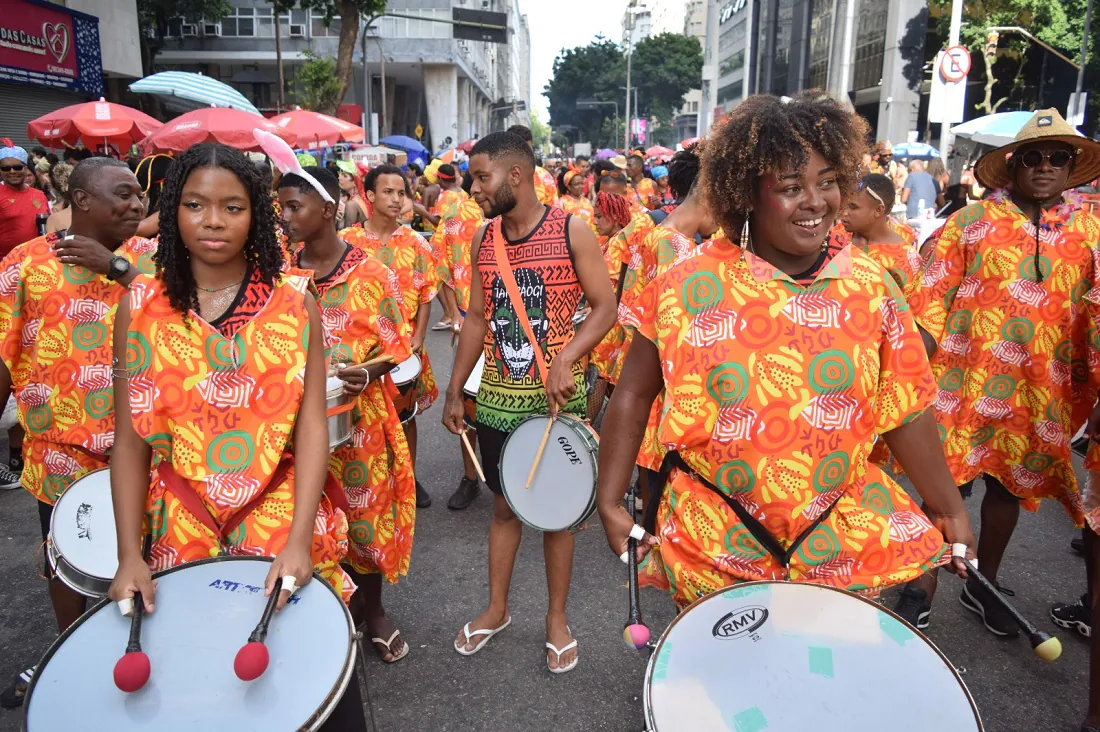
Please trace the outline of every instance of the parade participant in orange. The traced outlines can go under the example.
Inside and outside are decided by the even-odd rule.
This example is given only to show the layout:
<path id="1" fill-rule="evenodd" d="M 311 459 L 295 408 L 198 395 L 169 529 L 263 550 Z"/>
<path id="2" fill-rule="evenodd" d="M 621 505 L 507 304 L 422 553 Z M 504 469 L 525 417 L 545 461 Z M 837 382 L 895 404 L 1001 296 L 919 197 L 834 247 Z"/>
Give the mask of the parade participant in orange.
<path id="1" fill-rule="evenodd" d="M 461 335 L 447 396 L 443 424 L 455 435 L 466 430 L 462 388 L 481 354 L 486 361 L 477 401 L 477 419 L 482 462 L 490 490 L 495 494 L 489 537 L 489 607 L 459 630 L 454 645 L 456 652 L 469 657 L 509 624 L 508 595 L 515 558 L 523 528 L 504 497 L 498 461 L 506 438 L 526 418 L 539 412 L 583 414 L 586 406 L 583 360 L 614 321 L 614 299 L 594 235 L 584 223 L 538 200 L 533 187 L 534 156 L 521 137 L 501 131 L 482 138 L 471 151 L 470 168 L 474 178 L 472 194 L 492 220 L 474 243 L 475 273 L 469 313 Z M 546 620 L 546 664 L 552 674 L 571 671 L 578 662 L 577 644 L 565 614 L 571 576 L 574 538 L 568 530 L 543 533 L 549 604 Z M 525 284 L 525 294 L 507 295 L 500 256 Z M 593 307 L 583 327 L 576 331 L 572 319 L 582 295 Z M 531 318 L 529 337 L 518 313 L 525 309 L 540 319 Z"/>
<path id="2" fill-rule="evenodd" d="M 656 195 L 659 205 L 664 206 L 672 203 L 676 200 L 669 188 L 668 174 L 668 168 L 664 165 L 658 165 L 651 169 L 651 174 L 656 184 Z"/>
<path id="3" fill-rule="evenodd" d="M 851 235 L 853 244 L 863 249 L 869 257 L 883 266 L 892 276 L 909 303 L 919 289 L 922 270 L 920 258 L 915 248 L 897 232 L 889 215 L 895 198 L 894 188 L 890 179 L 883 175 L 873 173 L 864 176 L 857 189 L 856 193 L 849 198 L 840 218 L 846 231 Z"/>
<path id="4" fill-rule="evenodd" d="M 66 239 L 53 234 L 20 244 L 0 262 L 0 391 L 0 412 L 11 394 L 15 398 L 19 423 L 24 428 L 22 485 L 36 499 L 43 541 L 49 534 L 53 505 L 75 480 L 94 470 L 106 467 L 116 428 L 110 390 L 111 341 L 116 309 L 138 271 L 152 271 L 153 241 L 132 238 L 144 214 L 140 185 L 125 164 L 109 158 L 88 158 L 74 169 L 69 180 L 73 219 Z M 65 630 L 86 610 L 86 599 L 49 572 L 49 595 L 60 632 Z M 19 706 L 33 667 L 3 693 L 3 706 Z"/>
<path id="5" fill-rule="evenodd" d="M 579 172 L 563 168 L 558 177 L 558 184 L 557 188 L 560 195 L 556 200 L 555 205 L 565 211 L 585 221 L 596 232 L 593 219 L 594 213 L 593 204 L 583 197 L 584 178 Z"/>
<path id="6" fill-rule="evenodd" d="M 411 329 L 401 316 L 400 295 L 394 273 L 364 251 L 340 239 L 334 225 L 336 206 L 323 198 L 309 180 L 290 172 L 282 177 L 279 190 L 286 230 L 293 241 L 302 243 L 290 267 L 309 273 L 317 292 L 321 321 L 324 326 L 327 364 L 346 384 L 345 390 L 357 396 L 352 416 L 352 441 L 331 453 L 329 471 L 345 493 L 349 508 L 349 550 L 345 565 L 358 589 L 350 603 L 356 626 L 364 626 L 383 662 L 395 662 L 409 652 L 395 625 L 387 618 L 382 602 L 382 579 L 394 584 L 408 571 L 415 523 L 415 491 L 411 457 L 384 375 L 393 365 L 380 363 L 366 368 L 343 368 L 388 355 L 398 362 L 409 358 Z M 330 172 L 316 166 L 303 169 L 336 201 L 339 197 L 338 181 Z"/>
<path id="7" fill-rule="evenodd" d="M 533 178 L 537 197 L 540 202 L 548 206 L 553 206 L 557 198 L 557 187 L 554 176 L 544 168 L 536 164 Z M 512 125 L 507 131 L 522 138 L 534 153 L 533 137 L 529 127 L 522 125 Z"/>
<path id="8" fill-rule="evenodd" d="M 638 556 L 651 552 L 645 579 L 664 582 L 681 608 L 709 592 L 743 581 L 773 579 L 813 582 L 873 594 L 947 560 L 945 542 L 974 543 L 966 513 L 940 453 L 932 414 L 925 412 L 936 391 L 918 334 L 893 279 L 855 247 L 830 247 L 829 229 L 845 198 L 854 192 L 867 127 L 860 117 L 816 91 L 788 100 L 759 95 L 742 102 L 710 139 L 703 153 L 701 190 L 705 204 L 727 231 L 741 233 L 737 243 L 723 237 L 706 243 L 652 281 L 631 310 L 636 336 L 605 420 L 620 427 L 602 435 L 598 506 L 614 554 L 623 554 L 635 519 L 621 507 L 650 407 L 664 387 L 659 440 L 669 452 L 662 467 L 663 496 L 648 506 L 646 524 L 661 538 L 646 537 Z M 917 491 L 938 507 L 938 530 L 867 456 L 877 434 L 883 435 L 903 464 L 922 468 L 913 478 Z"/>
<path id="9" fill-rule="evenodd" d="M 976 168 L 979 179 L 996 193 L 951 215 L 940 231 L 912 308 L 926 337 L 940 393 L 934 406 L 947 463 L 960 490 L 967 497 L 980 476 L 985 486 L 978 556 L 980 573 L 995 582 L 1022 507 L 1034 512 L 1043 498 L 1056 499 L 1079 527 L 1086 519 L 1072 461 L 1071 440 L 1094 406 L 1100 378 L 1095 336 L 1090 336 L 1086 295 L 1097 286 L 1097 246 L 1100 241 L 1100 220 L 1080 209 L 1079 200 L 1064 192 L 1100 173 L 1100 144 L 1084 139 L 1053 109 L 1037 111 L 1012 143 L 982 156 Z M 964 585 L 961 604 L 982 617 L 987 630 L 999 636 L 1017 636 L 1018 624 L 973 580 Z M 936 577 L 928 576 L 909 587 L 898 606 L 909 620 L 927 627 Z M 1089 713 L 1100 713 L 1100 704 L 1094 704 Z"/>
<path id="10" fill-rule="evenodd" d="M 644 176 L 644 160 L 640 155 L 634 154 L 627 157 L 626 171 L 630 181 L 630 188 L 628 197 L 632 202 L 649 210 L 657 209 L 660 205 L 659 197 L 656 184 L 653 179 Z"/>
<path id="11" fill-rule="evenodd" d="M 462 201 L 468 198 L 468 194 L 463 190 L 456 169 L 451 164 L 441 164 L 436 173 L 441 190 L 435 206 L 431 211 L 417 209 L 421 216 L 430 221 L 434 229 L 430 242 L 436 267 L 436 277 L 440 285 L 439 292 L 444 311 L 444 318 L 430 328 L 434 331 L 447 330 L 461 325 L 461 319 L 453 288 L 449 283 L 452 281 L 452 264 L 444 230 L 447 220 L 443 216 L 454 217 Z M 415 209 L 420 204 L 414 204 Z"/>
<path id="12" fill-rule="evenodd" d="M 373 208 L 372 218 L 362 227 L 351 227 L 340 232 L 340 238 L 362 249 L 395 272 L 401 294 L 401 307 L 404 320 L 412 326 L 411 349 L 421 360 L 421 372 L 416 381 L 404 389 L 396 404 L 403 423 L 414 469 L 417 452 L 417 435 L 416 414 L 427 410 L 438 396 L 438 389 L 427 353 L 423 348 L 430 315 L 430 303 L 435 296 L 439 285 L 430 245 L 422 236 L 407 226 L 397 224 L 397 219 L 408 200 L 406 184 L 399 168 L 389 165 L 372 168 L 364 183 L 369 201 Z M 424 508 L 431 505 L 430 497 L 418 479 L 416 485 L 417 507 Z"/>

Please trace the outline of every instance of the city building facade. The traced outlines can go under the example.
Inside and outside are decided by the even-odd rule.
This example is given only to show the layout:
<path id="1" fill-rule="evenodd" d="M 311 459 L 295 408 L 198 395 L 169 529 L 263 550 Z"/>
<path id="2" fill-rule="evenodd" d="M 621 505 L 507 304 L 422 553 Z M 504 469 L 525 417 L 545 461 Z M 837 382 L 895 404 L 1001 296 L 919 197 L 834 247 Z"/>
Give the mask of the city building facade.
<path id="1" fill-rule="evenodd" d="M 677 132 L 677 139 L 682 140 L 698 136 L 700 129 L 705 129 L 701 124 L 701 117 L 703 113 L 703 93 L 701 88 L 689 91 L 684 98 L 684 103 L 674 122 Z M 708 0 L 688 0 L 684 8 L 683 35 L 698 39 L 701 48 L 706 49 Z"/>

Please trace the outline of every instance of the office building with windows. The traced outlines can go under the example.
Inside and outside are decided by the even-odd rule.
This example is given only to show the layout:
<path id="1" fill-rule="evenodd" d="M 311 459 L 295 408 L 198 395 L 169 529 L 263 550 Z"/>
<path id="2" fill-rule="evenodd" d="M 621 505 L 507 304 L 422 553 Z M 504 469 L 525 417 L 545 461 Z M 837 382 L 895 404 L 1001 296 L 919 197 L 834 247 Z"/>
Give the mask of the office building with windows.
<path id="1" fill-rule="evenodd" d="M 413 136 L 419 125 L 425 145 L 437 149 L 529 119 L 525 108 L 530 102 L 530 39 L 525 16 L 519 12 L 518 0 L 388 0 L 387 15 L 378 19 L 358 37 L 353 58 L 353 74 L 340 115 L 355 122 L 375 120 L 378 137 L 396 133 Z M 232 14 L 220 19 L 176 19 L 156 60 L 158 70 L 176 69 L 203 73 L 234 86 L 266 113 L 278 112 L 278 74 L 273 11 L 264 0 L 231 0 Z M 313 55 L 336 57 L 342 20 L 338 16 L 328 23 L 319 11 L 296 7 L 279 19 L 284 76 L 284 103 L 289 106 L 296 101 L 295 71 Z M 456 39 L 450 22 L 455 7 L 507 13 L 508 44 L 494 44 Z"/>

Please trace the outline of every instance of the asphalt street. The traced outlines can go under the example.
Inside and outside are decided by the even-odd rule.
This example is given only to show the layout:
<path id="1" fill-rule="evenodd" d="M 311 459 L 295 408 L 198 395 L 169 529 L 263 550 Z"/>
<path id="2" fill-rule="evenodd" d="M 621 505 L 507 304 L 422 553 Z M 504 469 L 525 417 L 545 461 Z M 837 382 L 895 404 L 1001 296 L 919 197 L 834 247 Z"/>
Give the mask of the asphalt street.
<path id="1" fill-rule="evenodd" d="M 366 684 L 373 729 L 380 731 L 477 730 L 486 732 L 604 730 L 635 732 L 643 727 L 641 703 L 646 656 L 623 648 L 621 634 L 627 612 L 625 568 L 609 550 L 596 517 L 578 537 L 568 616 L 580 649 L 580 665 L 571 673 L 555 677 L 546 670 L 544 652 L 546 592 L 540 536 L 528 529 L 517 560 L 511 598 L 512 625 L 474 657 L 460 657 L 453 649 L 452 640 L 463 624 L 478 615 L 487 599 L 487 532 L 492 504 L 487 490 L 464 512 L 448 511 L 446 501 L 461 476 L 460 442 L 440 425 L 442 400 L 420 418 L 420 453 L 416 471 L 435 503 L 419 512 L 410 575 L 384 592 L 387 608 L 412 648 L 406 660 L 385 666 L 368 650 Z M 1058 505 L 1048 501 L 1039 513 L 1023 515 L 1003 566 L 1001 582 L 1016 592 L 1015 603 L 1035 624 L 1061 636 L 1065 650 L 1061 659 L 1049 665 L 1033 655 L 1023 637 L 1010 642 L 993 637 L 958 602 L 959 582 L 951 576 L 942 581 L 928 637 L 960 668 L 989 732 L 1075 732 L 1084 713 L 1087 687 L 1087 642 L 1053 626 L 1047 618 L 1048 604 L 1077 596 L 1084 590 L 1084 562 L 1069 550 L 1073 527 Z M 38 522 L 33 499 L 23 490 L 0 492 L 0 672 L 5 680 L 41 655 L 55 636 L 55 624 L 35 562 L 42 562 Z M 671 620 L 675 611 L 668 597 L 649 589 L 641 596 L 645 618 L 655 637 Z M 451 353 L 447 334 L 432 333 L 427 345 L 442 391 L 450 373 Z M 853 709 L 850 730 L 891 729 L 890 718 L 871 718 Z M 0 712 L 0 732 L 20 729 L 21 710 Z M 977 529 L 981 490 L 968 503 Z M 89 729 L 108 729 L 109 724 L 90 721 Z"/>

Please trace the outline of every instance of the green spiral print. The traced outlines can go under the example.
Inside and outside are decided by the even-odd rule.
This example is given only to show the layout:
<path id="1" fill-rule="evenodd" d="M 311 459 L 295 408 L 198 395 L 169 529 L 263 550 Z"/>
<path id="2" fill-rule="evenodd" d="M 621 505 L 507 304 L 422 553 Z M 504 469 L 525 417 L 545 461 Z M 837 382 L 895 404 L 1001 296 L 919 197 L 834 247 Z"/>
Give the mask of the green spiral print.
<path id="1" fill-rule="evenodd" d="M 837 556 L 840 552 L 840 542 L 830 527 L 820 524 L 815 531 L 803 541 L 796 553 L 801 562 L 808 567 L 815 567 Z"/>
<path id="2" fill-rule="evenodd" d="M 757 560 L 765 557 L 766 551 L 746 527 L 739 523 L 728 530 L 724 538 L 724 548 L 728 552 L 750 560 Z"/>
<path id="3" fill-rule="evenodd" d="M 809 372 L 809 383 L 812 389 L 819 393 L 829 393 L 844 390 L 851 386 L 854 380 L 854 367 L 848 354 L 839 350 L 828 350 L 816 356 L 811 362 Z"/>
<path id="4" fill-rule="evenodd" d="M 102 419 L 107 417 L 113 412 L 113 393 L 111 389 L 104 389 L 89 392 L 85 397 L 84 404 L 86 414 L 94 419 Z"/>
<path id="5" fill-rule="evenodd" d="M 349 523 L 348 535 L 350 540 L 354 543 L 361 546 L 369 545 L 373 539 L 374 531 L 369 521 L 363 520 L 357 520 Z"/>
<path id="6" fill-rule="evenodd" d="M 213 333 L 206 338 L 204 349 L 207 360 L 213 370 L 221 372 L 233 370 L 235 366 L 234 361 L 234 341 L 227 340 L 219 334 Z"/>
<path id="7" fill-rule="evenodd" d="M 1001 330 L 1002 338 L 1007 341 L 1024 344 L 1030 342 L 1034 336 L 1034 326 L 1030 321 L 1024 318 L 1011 318 L 1004 323 Z"/>
<path id="8" fill-rule="evenodd" d="M 166 524 L 165 520 L 166 506 L 164 498 L 158 498 L 152 505 L 147 514 L 149 522 L 149 529 L 151 537 L 155 541 L 163 537 L 166 532 Z"/>
<path id="9" fill-rule="evenodd" d="M 207 448 L 207 461 L 214 473 L 230 473 L 245 468 L 253 460 L 254 446 L 252 437 L 249 433 L 237 430 L 224 433 L 215 438 Z"/>
<path id="10" fill-rule="evenodd" d="M 368 470 L 366 464 L 361 461 L 350 461 L 344 466 L 341 477 L 343 482 L 346 487 L 358 487 L 366 484 L 368 476 Z"/>
<path id="11" fill-rule="evenodd" d="M 41 434 L 48 430 L 52 424 L 53 420 L 52 410 L 48 404 L 44 404 L 28 409 L 25 419 L 27 430 L 34 434 Z"/>
<path id="12" fill-rule="evenodd" d="M 173 438 L 170 432 L 160 432 L 149 435 L 146 440 L 154 454 L 166 459 L 171 457 Z"/>
<path id="13" fill-rule="evenodd" d="M 723 406 L 741 401 L 748 392 L 748 383 L 749 379 L 747 371 L 741 364 L 734 362 L 723 362 L 712 369 L 708 377 L 707 386 L 709 394 Z"/>
<path id="14" fill-rule="evenodd" d="M 848 475 L 850 463 L 848 455 L 840 450 L 826 456 L 819 462 L 814 475 L 814 489 L 819 493 L 824 493 L 837 487 Z"/>
<path id="15" fill-rule="evenodd" d="M 83 284 L 89 282 L 95 277 L 95 273 L 84 267 L 76 265 L 68 265 L 63 267 L 63 274 L 66 280 L 73 284 Z"/>
<path id="16" fill-rule="evenodd" d="M 342 363 L 346 364 L 350 364 L 354 363 L 351 349 L 349 345 L 342 343 L 336 343 L 331 349 L 329 355 L 330 362 L 334 364 Z"/>
<path id="17" fill-rule="evenodd" d="M 347 283 L 344 281 L 330 287 L 326 293 L 322 296 L 321 301 L 322 307 L 331 307 L 339 305 L 344 302 L 347 296 Z"/>
<path id="18" fill-rule="evenodd" d="M 716 273 L 705 271 L 701 271 L 690 276 L 684 283 L 682 287 L 682 296 L 689 314 L 697 314 L 717 304 L 721 296 L 723 286 Z"/>
<path id="19" fill-rule="evenodd" d="M 43 479 L 43 491 L 45 496 L 52 502 L 56 501 L 73 482 L 71 478 L 54 474 L 47 474 Z"/>
<path id="20" fill-rule="evenodd" d="M 234 547 L 242 545 L 245 541 L 247 537 L 247 533 L 244 522 L 240 522 L 226 538 L 229 545 Z"/>
<path id="21" fill-rule="evenodd" d="M 1050 262 L 1045 256 L 1039 256 L 1039 269 L 1043 276 L 1040 278 L 1036 271 L 1034 256 L 1025 256 L 1020 262 L 1018 268 L 1018 274 L 1023 279 L 1034 281 L 1046 280 L 1050 271 Z"/>
<path id="22" fill-rule="evenodd" d="M 1052 457 L 1045 454 L 1033 452 L 1029 452 L 1024 457 L 1022 463 L 1024 468 L 1032 472 L 1039 473 L 1043 473 L 1052 465 L 1053 461 Z"/>
<path id="23" fill-rule="evenodd" d="M 967 310 L 959 310 L 950 314 L 946 321 L 945 328 L 948 333 L 968 333 L 971 322 L 971 312 Z"/>
<path id="24" fill-rule="evenodd" d="M 979 428 L 974 431 L 970 438 L 970 444 L 975 447 L 989 441 L 994 436 L 995 432 L 994 427 L 988 425 Z"/>
<path id="25" fill-rule="evenodd" d="M 1074 353 L 1074 345 L 1072 339 L 1066 338 L 1058 343 L 1054 350 L 1054 357 L 1059 363 L 1067 364 L 1072 362 Z"/>
<path id="26" fill-rule="evenodd" d="M 106 341 L 107 335 L 107 326 L 103 323 L 95 322 L 81 324 L 74 327 L 72 336 L 74 345 L 81 350 L 91 350 L 100 346 Z"/>
<path id="27" fill-rule="evenodd" d="M 891 514 L 894 508 L 893 500 L 888 489 L 880 483 L 876 482 L 872 482 L 865 486 L 861 505 L 865 508 L 879 515 L 885 516 Z"/>
<path id="28" fill-rule="evenodd" d="M 756 477 L 752 468 L 748 463 L 742 460 L 733 460 L 722 465 L 717 472 L 715 484 L 720 488 L 731 493 L 747 493 L 754 489 Z"/>
<path id="29" fill-rule="evenodd" d="M 401 316 L 400 308 L 396 299 L 391 297 L 386 297 L 381 300 L 379 304 L 379 309 L 382 315 L 395 323 L 400 322 Z"/>
<path id="30" fill-rule="evenodd" d="M 1012 377 L 1005 375 L 999 375 L 988 380 L 985 384 L 984 391 L 987 396 L 997 399 L 1006 399 L 1014 393 L 1015 385 L 1015 381 Z"/>
<path id="31" fill-rule="evenodd" d="M 391 267 L 394 260 L 394 253 L 391 247 L 384 247 L 377 250 L 376 255 L 377 260 L 389 267 Z"/>
<path id="32" fill-rule="evenodd" d="M 941 389 L 954 392 L 962 388 L 964 381 L 964 371 L 960 368 L 951 368 L 944 372 L 940 380 L 940 385 Z"/>
<path id="33" fill-rule="evenodd" d="M 138 373 L 149 368 L 151 364 L 151 358 L 152 348 L 145 336 L 130 330 L 127 338 L 126 359 L 126 370 L 130 373 Z"/>

